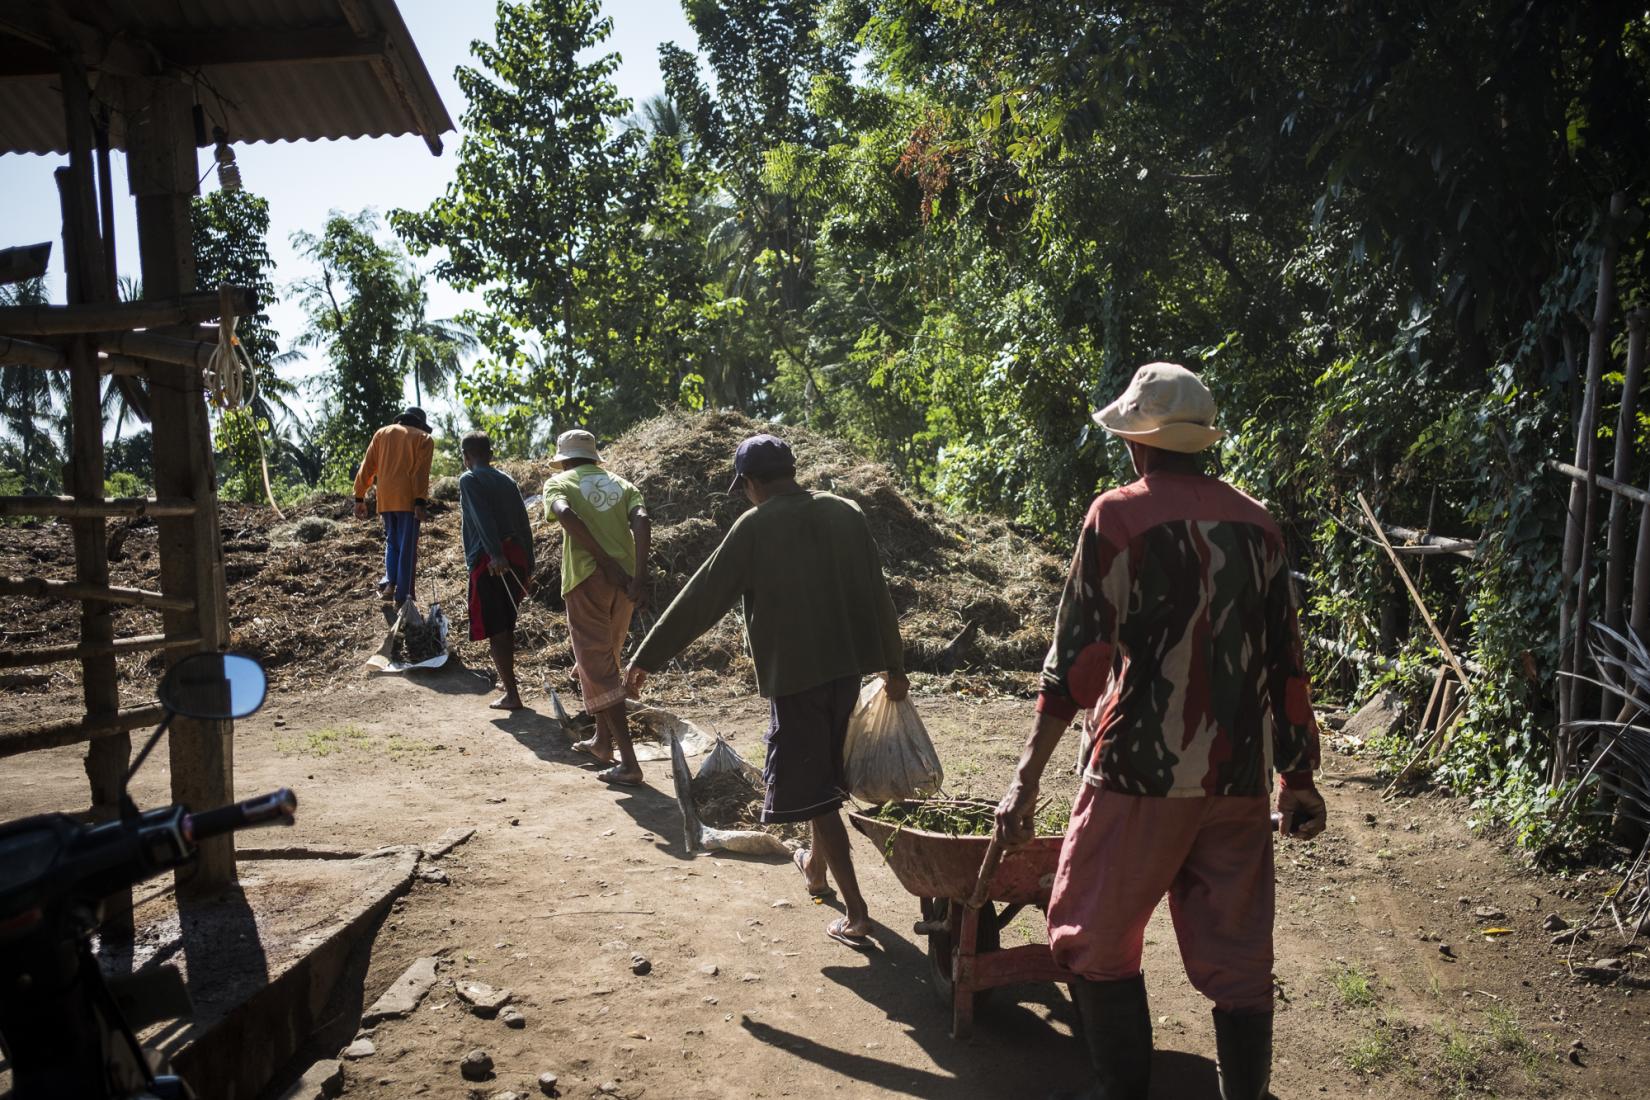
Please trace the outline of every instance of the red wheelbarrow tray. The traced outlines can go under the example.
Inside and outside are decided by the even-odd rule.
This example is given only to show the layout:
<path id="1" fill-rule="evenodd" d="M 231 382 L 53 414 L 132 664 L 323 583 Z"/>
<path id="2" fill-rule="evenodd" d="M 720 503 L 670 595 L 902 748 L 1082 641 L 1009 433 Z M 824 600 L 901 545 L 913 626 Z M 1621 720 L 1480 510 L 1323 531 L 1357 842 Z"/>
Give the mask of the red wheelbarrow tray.
<path id="1" fill-rule="evenodd" d="M 981 994 L 995 987 L 1043 981 L 1067 981 L 1071 976 L 1055 963 L 1047 944 L 1038 943 L 1003 949 L 998 946 L 1000 930 L 1025 905 L 1047 908 L 1063 837 L 1042 835 L 1023 847 L 1004 854 L 986 892 L 987 901 L 1005 906 L 1000 914 L 992 903 L 978 910 L 968 908 L 965 900 L 973 894 L 991 837 L 953 835 L 911 828 L 855 810 L 848 815 L 854 826 L 875 844 L 905 889 L 922 900 L 922 919 L 913 932 L 928 936 L 935 991 L 942 1001 L 949 1001 L 953 1012 L 952 1037 L 965 1040 L 972 1032 L 973 1015 Z"/>

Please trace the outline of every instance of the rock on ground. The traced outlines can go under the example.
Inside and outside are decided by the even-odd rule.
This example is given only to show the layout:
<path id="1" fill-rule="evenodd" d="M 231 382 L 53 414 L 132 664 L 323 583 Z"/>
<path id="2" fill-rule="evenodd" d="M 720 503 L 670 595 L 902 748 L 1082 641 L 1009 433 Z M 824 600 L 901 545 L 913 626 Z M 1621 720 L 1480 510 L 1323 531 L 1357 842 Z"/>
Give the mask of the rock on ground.
<path id="1" fill-rule="evenodd" d="M 460 1072 L 465 1079 L 473 1081 L 482 1081 L 491 1076 L 494 1068 L 494 1062 L 490 1055 L 485 1050 L 477 1048 L 471 1051 L 464 1057 L 460 1064 Z"/>
<path id="2" fill-rule="evenodd" d="M 320 1060 L 310 1066 L 298 1080 L 279 1096 L 279 1100 L 326 1100 L 341 1094 L 343 1082 L 342 1063 L 335 1059 Z"/>
<path id="3" fill-rule="evenodd" d="M 1365 741 L 1384 736 L 1402 719 L 1404 709 L 1401 696 L 1394 691 L 1386 690 L 1376 694 L 1347 721 L 1341 732 L 1344 737 Z"/>
<path id="4" fill-rule="evenodd" d="M 385 1019 L 402 1018 L 412 1013 L 436 980 L 437 959 L 432 956 L 416 959 L 401 976 L 368 1010 L 362 1017 L 362 1026 L 370 1026 Z"/>
<path id="5" fill-rule="evenodd" d="M 469 1005 L 474 1014 L 483 1018 L 493 1018 L 511 1000 L 512 994 L 509 989 L 497 989 L 485 983 L 477 981 L 461 981 L 455 984 L 455 991 L 460 1000 Z"/>

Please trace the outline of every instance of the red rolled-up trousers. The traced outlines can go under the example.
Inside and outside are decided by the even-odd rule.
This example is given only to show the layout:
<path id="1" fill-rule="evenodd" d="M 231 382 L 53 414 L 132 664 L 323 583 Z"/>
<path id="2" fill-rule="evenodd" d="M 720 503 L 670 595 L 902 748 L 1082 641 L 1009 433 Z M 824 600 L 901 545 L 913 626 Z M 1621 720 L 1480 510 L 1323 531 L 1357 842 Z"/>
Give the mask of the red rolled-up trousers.
<path id="1" fill-rule="evenodd" d="M 1056 961 L 1067 970 L 1094 981 L 1123 980 L 1140 974 L 1145 928 L 1158 903 L 1167 895 L 1185 970 L 1192 984 L 1221 1010 L 1240 1013 L 1270 1011 L 1273 1003 L 1274 865 L 1270 802 L 1265 796 L 1145 797 L 1113 792 L 1085 783 L 1077 798 L 1057 870 L 1048 917 L 1049 940 Z"/>

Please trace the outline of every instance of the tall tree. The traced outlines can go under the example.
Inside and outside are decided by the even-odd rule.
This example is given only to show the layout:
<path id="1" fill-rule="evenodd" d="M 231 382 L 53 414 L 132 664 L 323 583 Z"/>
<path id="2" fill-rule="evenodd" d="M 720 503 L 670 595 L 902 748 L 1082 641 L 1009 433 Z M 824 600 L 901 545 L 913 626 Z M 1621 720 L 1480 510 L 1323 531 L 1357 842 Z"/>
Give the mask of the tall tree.
<path id="1" fill-rule="evenodd" d="M 298 347 L 321 349 L 328 365 L 317 381 L 322 401 L 322 434 L 330 478 L 344 478 L 359 459 L 373 432 L 401 411 L 407 361 L 402 352 L 409 317 L 418 311 L 422 290 L 402 250 L 377 238 L 379 223 L 371 210 L 350 217 L 334 212 L 319 235 L 300 231 L 292 237 L 294 247 L 317 266 L 318 271 L 295 284 L 307 313 L 307 326 L 297 339 Z"/>
<path id="2" fill-rule="evenodd" d="M 67 405 L 66 374 L 0 362 L 0 424 L 11 439 L 0 441 L 0 458 L 16 478 L 19 490 L 26 493 L 54 492 L 61 486 L 66 450 L 63 444 L 67 429 L 59 411 Z M 10 285 L 0 285 L 0 305 L 42 305 L 49 302 L 44 279 L 37 278 Z"/>
<path id="3" fill-rule="evenodd" d="M 479 350 L 481 345 L 473 330 L 460 319 L 431 319 L 426 316 L 427 298 L 422 277 L 414 273 L 399 349 L 401 370 L 413 381 L 415 405 L 423 406 L 426 391 L 433 395 L 443 393 L 459 378 L 465 362 Z"/>
<path id="4" fill-rule="evenodd" d="M 623 354 L 624 341 L 609 322 L 615 307 L 632 293 L 637 267 L 629 247 L 643 212 L 633 192 L 639 134 L 619 124 L 632 107 L 612 83 L 618 55 L 599 52 L 611 33 L 612 20 L 601 16 L 598 0 L 507 0 L 498 4 L 495 41 L 471 43 L 477 67 L 462 66 L 456 74 L 467 101 L 455 177 L 445 194 L 423 211 L 395 211 L 390 221 L 418 254 L 444 247 L 434 273 L 460 289 L 480 289 L 488 310 L 470 320 L 492 356 L 460 386 L 471 410 L 519 444 L 529 438 L 535 424 L 555 430 L 649 397 L 658 365 L 640 364 Z"/>

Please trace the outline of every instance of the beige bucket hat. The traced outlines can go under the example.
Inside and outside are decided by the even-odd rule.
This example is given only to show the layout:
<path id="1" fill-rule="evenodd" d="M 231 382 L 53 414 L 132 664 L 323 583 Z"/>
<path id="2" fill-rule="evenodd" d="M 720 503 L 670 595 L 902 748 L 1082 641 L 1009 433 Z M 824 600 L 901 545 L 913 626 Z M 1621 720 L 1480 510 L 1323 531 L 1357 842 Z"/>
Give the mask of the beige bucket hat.
<path id="1" fill-rule="evenodd" d="M 557 450 L 552 460 L 559 462 L 574 459 L 586 459 L 596 463 L 600 461 L 596 437 L 588 431 L 575 429 L 562 433 L 557 440 Z"/>
<path id="2" fill-rule="evenodd" d="M 1094 421 L 1111 434 L 1165 450 L 1183 453 L 1203 451 L 1225 437 L 1225 432 L 1213 426 L 1217 410 L 1212 394 L 1196 374 L 1181 365 L 1155 361 L 1140 367 L 1121 396 L 1093 415 Z"/>

